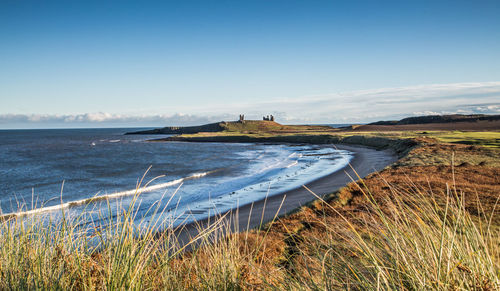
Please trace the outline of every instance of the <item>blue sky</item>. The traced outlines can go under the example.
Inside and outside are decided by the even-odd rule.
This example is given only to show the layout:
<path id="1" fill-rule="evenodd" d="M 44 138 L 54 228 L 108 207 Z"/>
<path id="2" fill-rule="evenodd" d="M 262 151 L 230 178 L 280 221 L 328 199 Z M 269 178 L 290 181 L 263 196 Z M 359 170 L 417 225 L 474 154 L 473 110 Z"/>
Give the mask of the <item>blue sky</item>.
<path id="1" fill-rule="evenodd" d="M 444 113 L 500 113 L 500 5 L 498 1 L 53 1 L 4 1 L 0 1 L 0 128 L 111 126 L 160 126 L 168 124 L 182 125 L 236 118 L 240 112 L 254 118 L 274 112 L 285 123 L 330 123 L 363 122 L 421 114 Z"/>

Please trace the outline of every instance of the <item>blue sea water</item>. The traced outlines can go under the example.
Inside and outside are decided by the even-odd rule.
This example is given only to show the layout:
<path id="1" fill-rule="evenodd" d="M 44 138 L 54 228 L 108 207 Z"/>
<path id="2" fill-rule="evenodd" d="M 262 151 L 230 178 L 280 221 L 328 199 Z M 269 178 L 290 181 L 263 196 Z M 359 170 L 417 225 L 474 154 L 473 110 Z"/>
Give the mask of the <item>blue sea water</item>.
<path id="1" fill-rule="evenodd" d="M 62 129 L 40 130 L 0 130 L 0 207 L 3 214 L 33 211 L 57 214 L 62 208 L 74 214 L 90 208 L 97 212 L 105 212 L 128 205 L 135 193 L 140 192 L 137 217 L 148 217 L 151 208 L 160 205 L 166 216 L 179 222 L 205 218 L 217 212 L 223 211 L 292 189 L 333 172 L 345 166 L 351 158 L 350 152 L 337 150 L 331 146 L 270 144 L 215 143 L 151 142 L 147 140 L 161 136 L 124 135 L 125 132 L 138 129 Z M 88 198 L 106 195 L 112 203 L 103 202 L 87 204 Z"/>

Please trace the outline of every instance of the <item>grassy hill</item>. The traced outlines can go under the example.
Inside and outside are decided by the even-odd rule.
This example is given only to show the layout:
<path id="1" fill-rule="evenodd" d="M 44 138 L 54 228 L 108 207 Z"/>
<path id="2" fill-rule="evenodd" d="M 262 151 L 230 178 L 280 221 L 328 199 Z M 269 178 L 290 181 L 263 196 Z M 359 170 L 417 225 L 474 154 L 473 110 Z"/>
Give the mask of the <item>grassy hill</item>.
<path id="1" fill-rule="evenodd" d="M 280 133 L 295 132 L 318 131 L 336 131 L 332 128 L 327 126 L 303 125 L 283 125 L 273 121 L 253 120 L 247 120 L 243 122 L 236 121 L 228 122 L 224 121 L 220 122 L 197 126 L 177 127 L 166 127 L 157 129 L 125 133 L 128 134 L 186 134 L 209 133 L 219 132 L 220 133 L 241 133 L 245 134 L 266 133 Z"/>
<path id="2" fill-rule="evenodd" d="M 199 126 L 179 127 L 172 126 L 170 127 L 166 127 L 150 130 L 131 132 L 126 133 L 127 135 L 134 134 L 189 134 L 201 132 L 219 132 L 224 130 L 220 123 L 213 123 Z"/>
<path id="3" fill-rule="evenodd" d="M 489 121 L 496 121 L 500 120 L 500 115 L 492 115 L 476 114 L 470 115 L 455 114 L 451 115 L 434 115 L 424 116 L 410 117 L 402 119 L 398 121 L 380 121 L 368 124 L 371 125 L 400 125 L 417 124 L 440 123 L 466 122 Z"/>
<path id="4" fill-rule="evenodd" d="M 368 124 L 352 126 L 346 129 L 346 131 L 367 132 L 385 132 L 396 131 L 400 132 L 405 131 L 463 131 L 471 132 L 488 131 L 500 131 L 500 115 L 460 115 L 446 115 L 424 116 L 404 118 L 398 121 L 380 121 Z"/>

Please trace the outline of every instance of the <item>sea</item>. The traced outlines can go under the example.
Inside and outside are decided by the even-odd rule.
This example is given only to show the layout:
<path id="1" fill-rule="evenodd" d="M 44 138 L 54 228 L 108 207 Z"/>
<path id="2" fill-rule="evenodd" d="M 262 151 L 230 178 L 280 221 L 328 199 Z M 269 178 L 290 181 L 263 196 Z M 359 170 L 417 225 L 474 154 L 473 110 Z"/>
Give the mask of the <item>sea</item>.
<path id="1" fill-rule="evenodd" d="M 146 221 L 160 217 L 170 226 L 198 220 L 290 190 L 339 170 L 346 166 L 352 158 L 352 153 L 337 149 L 331 145 L 226 143 L 151 142 L 167 135 L 123 135 L 130 131 L 142 130 L 142 128 L 113 128 L 109 129 L 48 129 L 26 130 L 0 130 L 0 207 L 1 215 L 15 214 L 23 217 L 38 213 L 50 215 L 54 219 L 60 219 L 61 215 L 77 216 L 84 212 L 92 214 L 86 219 L 94 221 L 115 217 L 116 212 L 134 205 L 135 220 Z"/>

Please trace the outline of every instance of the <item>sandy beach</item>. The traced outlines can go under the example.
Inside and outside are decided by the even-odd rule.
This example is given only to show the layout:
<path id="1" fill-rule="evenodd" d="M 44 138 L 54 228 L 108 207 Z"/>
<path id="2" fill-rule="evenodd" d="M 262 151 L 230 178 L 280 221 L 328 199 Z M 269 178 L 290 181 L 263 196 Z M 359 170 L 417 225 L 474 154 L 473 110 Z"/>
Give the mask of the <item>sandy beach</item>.
<path id="1" fill-rule="evenodd" d="M 246 205 L 242 205 L 238 208 L 222 214 L 229 221 L 230 221 L 234 231 L 242 231 L 253 228 L 270 221 L 275 217 L 283 216 L 316 199 L 317 198 L 303 187 L 299 187 Z M 380 170 L 393 163 L 397 160 L 396 154 L 390 150 L 378 150 L 371 148 L 361 146 L 341 145 L 335 145 L 336 149 L 349 151 L 353 153 L 353 157 L 350 163 L 351 167 L 347 166 L 324 177 L 314 180 L 304 185 L 319 196 L 324 196 L 336 191 L 352 181 L 351 177 L 357 180 L 353 168 L 360 177 L 364 177 L 372 173 Z M 215 221 L 217 217 L 212 216 L 210 218 L 185 225 L 180 236 L 181 243 L 186 242 L 197 234 L 199 229 Z"/>

